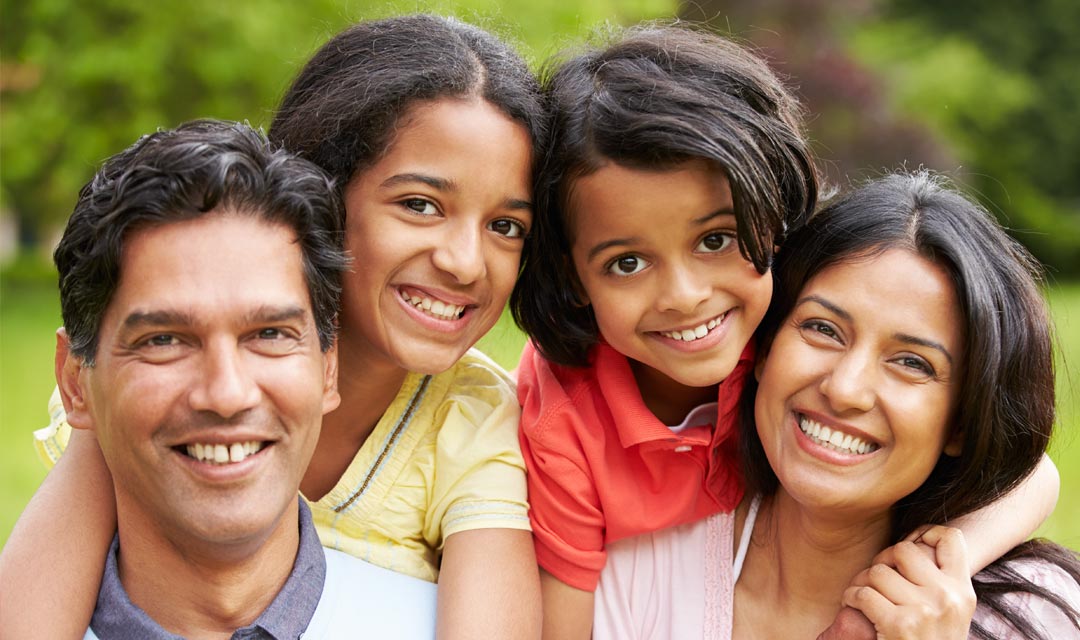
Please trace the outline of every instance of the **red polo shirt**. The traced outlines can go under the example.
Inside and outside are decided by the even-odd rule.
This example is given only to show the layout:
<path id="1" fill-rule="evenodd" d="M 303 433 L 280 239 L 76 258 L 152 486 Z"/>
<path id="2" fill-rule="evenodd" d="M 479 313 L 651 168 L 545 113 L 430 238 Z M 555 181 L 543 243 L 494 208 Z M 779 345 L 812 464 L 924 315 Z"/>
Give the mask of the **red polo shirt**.
<path id="1" fill-rule="evenodd" d="M 617 540 L 698 520 L 714 513 L 734 509 L 743 495 L 736 441 L 738 401 L 744 382 L 753 369 L 753 344 L 744 350 L 734 371 L 719 386 L 717 427 L 691 427 L 676 434 L 646 408 L 626 358 L 604 343 L 594 348 L 587 368 L 568 368 L 547 362 L 528 344 L 519 366 L 518 398 L 523 407 L 520 440 L 528 474 L 530 514 L 539 565 L 573 588 L 594 591 L 606 559 L 605 545 Z"/>

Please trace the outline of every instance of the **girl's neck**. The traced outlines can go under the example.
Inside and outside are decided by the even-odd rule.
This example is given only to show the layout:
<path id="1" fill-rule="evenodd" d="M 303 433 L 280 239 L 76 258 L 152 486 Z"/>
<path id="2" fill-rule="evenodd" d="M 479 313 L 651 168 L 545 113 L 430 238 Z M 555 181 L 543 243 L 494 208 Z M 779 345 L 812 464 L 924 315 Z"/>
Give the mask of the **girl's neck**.
<path id="1" fill-rule="evenodd" d="M 342 332 L 339 341 L 339 372 L 338 383 L 341 399 L 339 407 L 325 416 L 317 446 L 302 482 L 301 490 L 308 499 L 317 501 L 334 487 L 393 401 L 409 372 L 384 357 L 372 357 L 369 345 L 357 345 L 346 332 Z"/>
<path id="2" fill-rule="evenodd" d="M 630 366 L 645 405 L 662 423 L 669 425 L 678 425 L 696 407 L 706 403 L 717 401 L 718 384 L 706 387 L 690 387 L 681 384 L 653 368 L 631 359 Z"/>
<path id="3" fill-rule="evenodd" d="M 887 546 L 890 527 L 889 514 L 842 514 L 837 508 L 827 507 L 815 509 L 802 506 L 781 488 L 775 496 L 763 500 L 741 575 L 736 586 L 735 617 L 735 637 L 794 637 L 813 636 L 828 627 L 841 607 L 842 593 L 856 574 L 869 566 L 874 556 Z"/>

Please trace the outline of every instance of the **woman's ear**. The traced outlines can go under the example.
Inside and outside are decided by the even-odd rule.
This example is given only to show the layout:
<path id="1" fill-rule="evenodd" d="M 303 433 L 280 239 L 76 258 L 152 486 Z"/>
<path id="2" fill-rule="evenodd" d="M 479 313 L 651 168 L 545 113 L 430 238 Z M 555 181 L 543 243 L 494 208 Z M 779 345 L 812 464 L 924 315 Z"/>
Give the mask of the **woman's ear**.
<path id="1" fill-rule="evenodd" d="M 54 360 L 54 371 L 66 415 L 66 421 L 72 428 L 85 429 L 92 429 L 93 424 L 86 399 L 86 368 L 83 359 L 70 352 L 70 340 L 63 326 L 56 333 L 56 348 Z"/>
<path id="2" fill-rule="evenodd" d="M 956 429 L 948 438 L 943 449 L 944 454 L 951 457 L 958 457 L 961 455 L 963 448 L 964 433 L 962 430 Z"/>

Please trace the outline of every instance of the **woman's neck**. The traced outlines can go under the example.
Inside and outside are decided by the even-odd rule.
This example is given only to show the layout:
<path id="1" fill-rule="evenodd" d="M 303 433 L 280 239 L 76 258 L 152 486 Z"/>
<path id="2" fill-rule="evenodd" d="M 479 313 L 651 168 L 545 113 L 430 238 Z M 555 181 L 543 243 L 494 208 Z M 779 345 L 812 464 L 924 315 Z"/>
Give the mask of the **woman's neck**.
<path id="1" fill-rule="evenodd" d="M 846 514 L 835 508 L 813 508 L 800 505 L 781 489 L 774 497 L 763 500 L 742 572 L 736 587 L 734 612 L 735 638 L 760 638 L 813 637 L 827 627 L 840 609 L 843 592 L 856 574 L 869 566 L 874 556 L 887 546 L 890 527 L 889 514 Z"/>
<path id="2" fill-rule="evenodd" d="M 370 352 L 370 345 L 357 345 L 344 331 L 339 339 L 339 370 L 338 383 L 341 400 L 339 407 L 323 417 L 322 430 L 314 453 L 301 485 L 302 492 L 309 500 L 318 500 L 334 487 L 393 401 L 409 372 L 384 357 L 375 357 Z"/>

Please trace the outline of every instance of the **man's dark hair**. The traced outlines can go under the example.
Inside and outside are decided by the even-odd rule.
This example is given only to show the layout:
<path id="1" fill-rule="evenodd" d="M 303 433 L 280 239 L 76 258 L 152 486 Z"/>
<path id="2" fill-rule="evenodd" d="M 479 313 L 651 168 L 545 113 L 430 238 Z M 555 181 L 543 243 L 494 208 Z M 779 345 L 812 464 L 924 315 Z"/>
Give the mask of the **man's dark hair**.
<path id="1" fill-rule="evenodd" d="M 118 284 L 125 239 L 135 230 L 198 218 L 209 213 L 227 211 L 290 227 L 301 249 L 305 277 L 322 350 L 333 345 L 341 287 L 341 273 L 348 263 L 343 250 L 342 207 L 331 180 L 315 165 L 270 145 L 264 136 L 245 124 L 202 119 L 142 137 L 128 149 L 108 159 L 82 190 L 53 258 L 58 268 L 62 315 L 72 353 L 92 367 L 97 352 L 99 325 Z"/>

